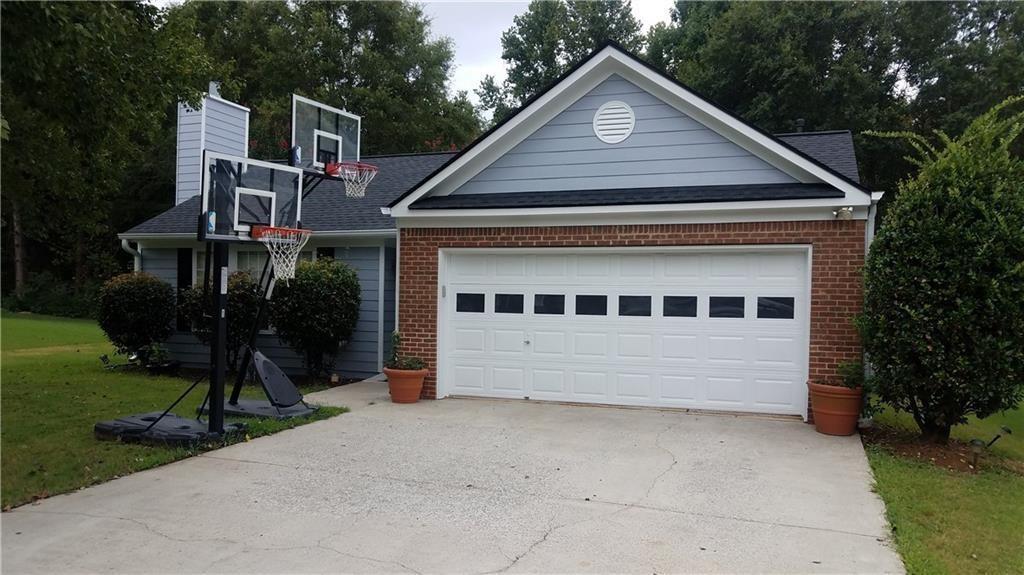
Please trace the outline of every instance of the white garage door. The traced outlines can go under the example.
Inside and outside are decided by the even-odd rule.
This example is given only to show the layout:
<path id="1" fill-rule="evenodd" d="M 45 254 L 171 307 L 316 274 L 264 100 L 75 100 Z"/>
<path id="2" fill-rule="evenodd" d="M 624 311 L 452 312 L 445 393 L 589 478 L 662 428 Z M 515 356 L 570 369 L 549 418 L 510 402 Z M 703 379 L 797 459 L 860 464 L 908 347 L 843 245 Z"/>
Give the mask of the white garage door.
<path id="1" fill-rule="evenodd" d="M 595 251 L 571 253 L 555 249 L 524 252 L 462 250 L 446 252 L 443 256 L 439 394 L 515 398 L 608 404 L 694 408 L 805 415 L 808 342 L 808 267 L 806 250 L 749 248 L 712 251 Z"/>

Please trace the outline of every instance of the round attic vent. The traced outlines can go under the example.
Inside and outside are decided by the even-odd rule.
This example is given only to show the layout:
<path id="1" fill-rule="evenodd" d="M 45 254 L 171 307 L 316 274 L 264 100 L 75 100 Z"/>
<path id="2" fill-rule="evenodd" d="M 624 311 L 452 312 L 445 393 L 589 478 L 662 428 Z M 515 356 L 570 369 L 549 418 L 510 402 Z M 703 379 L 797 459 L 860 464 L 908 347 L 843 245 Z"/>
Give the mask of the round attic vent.
<path id="1" fill-rule="evenodd" d="M 619 101 L 610 101 L 600 106 L 593 119 L 593 127 L 595 135 L 603 142 L 611 144 L 622 142 L 630 136 L 635 126 L 635 117 L 633 109 L 626 103 Z"/>

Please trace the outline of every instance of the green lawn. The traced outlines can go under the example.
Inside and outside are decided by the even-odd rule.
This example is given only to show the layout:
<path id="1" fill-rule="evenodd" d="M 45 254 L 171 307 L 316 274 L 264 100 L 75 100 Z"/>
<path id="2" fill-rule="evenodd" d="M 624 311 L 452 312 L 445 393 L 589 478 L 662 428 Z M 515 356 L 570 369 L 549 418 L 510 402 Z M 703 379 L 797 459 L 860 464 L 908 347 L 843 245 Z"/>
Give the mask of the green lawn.
<path id="1" fill-rule="evenodd" d="M 193 455 L 195 451 L 94 440 L 93 423 L 121 415 L 165 409 L 189 384 L 188 379 L 156 377 L 133 371 L 112 371 L 104 369 L 97 357 L 108 353 L 114 362 L 120 361 L 93 321 L 7 313 L 0 315 L 0 420 L 2 424 L 0 448 L 2 507 L 16 506 L 37 498 L 66 492 Z M 257 437 L 342 413 L 345 409 L 322 407 L 313 417 L 287 422 L 249 420 L 248 437 Z M 174 410 L 179 415 L 193 414 L 205 395 L 203 383 Z M 261 390 L 246 388 L 245 395 L 261 396 Z"/>
<path id="2" fill-rule="evenodd" d="M 976 474 L 951 471 L 896 455 L 878 446 L 868 446 L 868 457 L 875 476 L 877 491 L 885 503 L 897 547 L 910 574 L 1024 573 L 1024 477 L 1000 464 L 1005 460 L 1024 464 L 1024 412 L 1016 410 L 954 428 L 953 437 L 965 441 L 975 438 L 990 440 L 1002 425 L 1008 425 L 1016 435 L 1002 437 L 993 447 L 992 454 L 982 461 L 981 471 Z M 896 415 L 888 410 L 875 420 L 883 426 L 917 429 L 910 418 Z"/>

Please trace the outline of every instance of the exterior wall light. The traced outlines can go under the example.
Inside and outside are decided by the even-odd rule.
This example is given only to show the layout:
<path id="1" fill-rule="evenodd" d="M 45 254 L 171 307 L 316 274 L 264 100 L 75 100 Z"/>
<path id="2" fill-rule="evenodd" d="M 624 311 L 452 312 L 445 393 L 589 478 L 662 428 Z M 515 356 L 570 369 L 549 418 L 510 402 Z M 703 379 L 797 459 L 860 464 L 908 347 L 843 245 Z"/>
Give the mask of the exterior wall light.
<path id="1" fill-rule="evenodd" d="M 853 207 L 843 207 L 833 211 L 833 214 L 836 219 L 845 221 L 853 219 Z"/>

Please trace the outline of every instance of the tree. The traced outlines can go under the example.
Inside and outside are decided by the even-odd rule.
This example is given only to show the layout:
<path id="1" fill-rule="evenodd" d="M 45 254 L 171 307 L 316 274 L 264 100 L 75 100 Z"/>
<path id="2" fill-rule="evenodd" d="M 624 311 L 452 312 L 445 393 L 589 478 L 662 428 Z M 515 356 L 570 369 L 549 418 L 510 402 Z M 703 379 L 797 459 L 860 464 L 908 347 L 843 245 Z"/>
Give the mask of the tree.
<path id="1" fill-rule="evenodd" d="M 17 292 L 23 287 L 30 255 L 38 262 L 35 267 L 57 269 L 63 277 L 72 276 L 80 288 L 89 277 L 108 275 L 113 269 L 117 207 L 125 198 L 124 176 L 142 159 L 163 128 L 169 107 L 180 99 L 196 101 L 207 62 L 187 29 L 164 22 L 157 7 L 140 3 L 99 2 L 95 3 L 2 3 L 2 103 L 4 119 L 9 124 L 2 157 L 2 190 L 5 222 L 10 232 Z"/>
<path id="2" fill-rule="evenodd" d="M 885 190 L 908 170 L 892 142 L 862 136 L 861 131 L 881 128 L 895 130 L 909 128 L 906 97 L 902 90 L 894 16 L 896 5 L 884 3 L 810 2 L 774 3 L 716 2 L 696 3 L 679 1 L 673 11 L 670 25 L 656 27 L 651 31 L 647 56 L 651 61 L 724 108 L 768 132 L 795 132 L 798 118 L 808 130 L 850 129 L 854 132 L 863 176 L 868 186 Z"/>
<path id="3" fill-rule="evenodd" d="M 499 87 L 493 76 L 487 75 L 476 92 L 484 109 L 493 111 L 493 121 L 499 121 L 533 95 L 544 89 L 569 68 L 606 41 L 613 40 L 634 51 L 642 47 L 643 40 L 640 23 L 633 17 L 630 0 L 585 1 L 581 0 L 533 0 L 524 14 L 515 17 L 513 26 L 502 34 L 502 57 L 507 63 L 507 80 Z"/>
<path id="4" fill-rule="evenodd" d="M 1024 397 L 1024 187 L 1024 158 L 1010 150 L 1024 129 L 1023 96 L 1002 103 L 972 122 L 960 137 L 953 139 L 939 132 L 939 146 L 932 146 L 925 138 L 911 134 L 893 134 L 907 138 L 921 156 L 913 161 L 921 168 L 916 177 L 903 181 L 874 242 L 865 267 L 865 307 L 858 323 L 874 373 L 880 400 L 912 415 L 925 438 L 945 443 L 953 426 L 965 422 L 968 414 L 983 418 L 1002 410 L 1014 408 Z"/>
<path id="5" fill-rule="evenodd" d="M 321 258 L 311 262 L 299 262 L 294 277 L 286 283 L 280 282 L 276 285 L 270 307 L 270 320 L 280 339 L 305 358 L 308 375 L 314 377 L 326 374 L 332 369 L 341 346 L 350 341 L 358 320 L 361 300 L 361 289 L 357 273 L 348 265 L 330 258 Z"/>
<path id="6" fill-rule="evenodd" d="M 250 156 L 261 158 L 286 158 L 289 138 L 290 96 L 294 92 L 362 115 L 362 154 L 424 151 L 436 147 L 463 147 L 479 133 L 479 120 L 465 93 L 449 94 L 448 81 L 453 61 L 451 40 L 429 38 L 429 22 L 418 5 L 408 2 L 297 2 L 218 3 L 188 2 L 169 10 L 169 21 L 195 21 L 202 42 L 215 63 L 222 94 L 251 108 Z"/>

